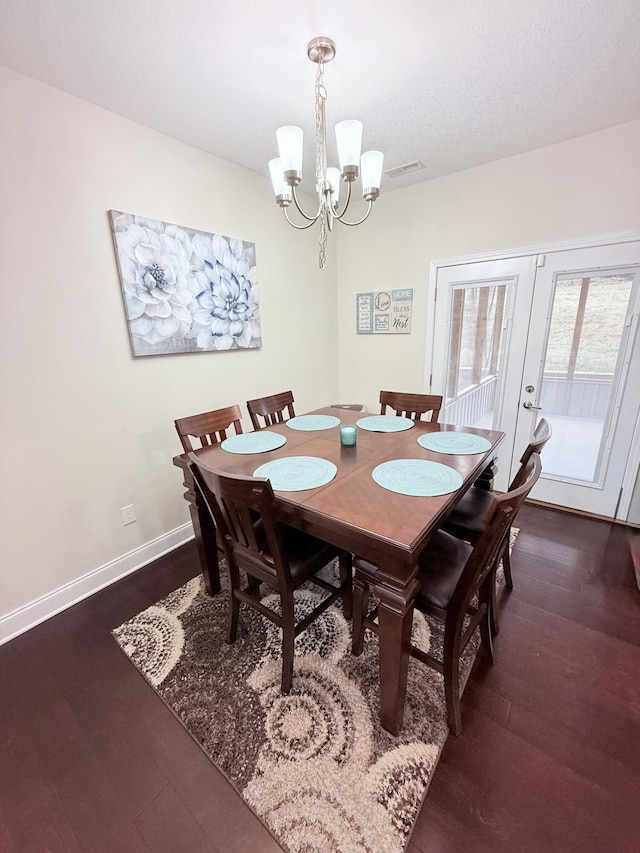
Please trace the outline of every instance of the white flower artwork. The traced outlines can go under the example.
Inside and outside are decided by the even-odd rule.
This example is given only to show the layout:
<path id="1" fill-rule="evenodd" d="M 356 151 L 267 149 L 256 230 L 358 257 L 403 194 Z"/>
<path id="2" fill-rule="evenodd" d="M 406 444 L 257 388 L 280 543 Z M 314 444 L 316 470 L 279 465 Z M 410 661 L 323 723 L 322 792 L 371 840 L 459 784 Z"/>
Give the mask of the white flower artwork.
<path id="1" fill-rule="evenodd" d="M 262 342 L 256 273 L 255 244 L 143 217 L 111 210 L 110 215 L 133 356 L 259 348 Z"/>

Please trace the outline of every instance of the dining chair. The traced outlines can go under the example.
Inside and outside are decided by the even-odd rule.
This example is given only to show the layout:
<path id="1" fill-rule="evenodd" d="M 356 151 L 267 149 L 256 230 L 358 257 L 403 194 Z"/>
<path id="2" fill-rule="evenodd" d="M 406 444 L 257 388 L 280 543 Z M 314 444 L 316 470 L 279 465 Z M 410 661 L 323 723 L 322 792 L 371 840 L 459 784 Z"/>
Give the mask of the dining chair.
<path id="1" fill-rule="evenodd" d="M 442 395 L 430 395 L 406 393 L 387 391 L 380 391 L 381 416 L 386 414 L 387 406 L 395 410 L 398 416 L 402 415 L 419 421 L 422 415 L 431 413 L 430 422 L 437 422 L 443 401 Z"/>
<path id="2" fill-rule="evenodd" d="M 419 560 L 419 587 L 414 607 L 444 623 L 443 656 L 440 660 L 409 642 L 408 650 L 411 655 L 443 675 L 448 725 L 456 736 L 462 730 L 460 657 L 478 626 L 481 639 L 480 651 L 491 664 L 493 660 L 491 613 L 494 603 L 493 594 L 497 564 L 513 518 L 540 475 L 541 465 L 539 454 L 533 453 L 525 466 L 522 481 L 518 487 L 502 495 L 493 495 L 486 513 L 483 533 L 473 545 L 440 530 L 431 538 Z M 352 651 L 357 656 L 362 652 L 365 627 L 378 634 L 377 608 L 366 614 L 369 598 L 368 576 L 377 569 L 374 565 L 356 557 L 353 562 L 354 571 Z"/>
<path id="3" fill-rule="evenodd" d="M 474 543 L 483 532 L 485 514 L 492 501 L 492 493 L 479 486 L 471 486 L 444 521 L 443 528 L 449 533 L 468 542 Z M 540 454 L 553 433 L 547 419 L 541 418 L 534 432 L 532 440 L 525 450 L 520 461 L 521 465 L 509 488 L 514 490 L 522 481 L 526 465 L 533 454 Z M 509 543 L 514 516 L 511 521 L 508 535 L 505 541 L 504 552 L 501 556 L 502 560 L 506 587 L 513 590 Z M 497 631 L 497 625 L 494 625 L 494 636 Z"/>
<path id="4" fill-rule="evenodd" d="M 303 631 L 340 596 L 342 600 L 345 618 L 350 619 L 352 610 L 352 577 L 351 554 L 308 534 L 281 523 L 276 516 L 275 496 L 269 480 L 221 473 L 207 466 L 191 452 L 189 458 L 197 490 L 206 510 L 211 514 L 220 533 L 229 573 L 229 615 L 226 641 L 231 644 L 236 640 L 241 602 L 249 605 L 282 629 L 282 693 L 288 693 L 292 687 L 295 637 Z M 294 610 L 294 591 L 308 580 L 330 593 L 319 604 L 296 624 Z M 279 594 L 280 612 L 266 606 L 261 602 L 260 583 L 265 583 Z M 339 562 L 340 582 L 337 586 L 318 576 L 318 572 L 337 557 Z M 246 573 L 247 581 L 243 587 L 241 570 Z"/>
<path id="5" fill-rule="evenodd" d="M 226 439 L 228 430 L 232 424 L 237 435 L 243 432 L 241 424 L 241 411 L 238 405 L 228 407 L 175 420 L 175 426 L 185 452 L 191 452 L 195 449 L 192 445 L 191 438 L 197 438 L 200 442 L 200 447 L 216 444 Z"/>
<path id="6" fill-rule="evenodd" d="M 288 418 L 295 417 L 293 393 L 288 391 L 270 396 L 247 401 L 247 407 L 254 430 L 284 422 L 285 418 L 284 414 L 285 408 L 288 414 Z M 265 422 L 261 425 L 258 419 L 259 415 Z"/>

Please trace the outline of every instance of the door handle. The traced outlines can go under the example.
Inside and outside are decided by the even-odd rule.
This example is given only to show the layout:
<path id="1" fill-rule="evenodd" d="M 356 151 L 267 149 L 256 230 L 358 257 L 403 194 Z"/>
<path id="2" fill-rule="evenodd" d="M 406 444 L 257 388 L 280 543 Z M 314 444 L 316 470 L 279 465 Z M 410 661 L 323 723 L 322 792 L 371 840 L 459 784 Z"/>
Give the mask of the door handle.
<path id="1" fill-rule="evenodd" d="M 541 410 L 542 407 L 538 407 L 533 405 L 530 401 L 526 401 L 522 404 L 525 409 L 530 410 Z"/>

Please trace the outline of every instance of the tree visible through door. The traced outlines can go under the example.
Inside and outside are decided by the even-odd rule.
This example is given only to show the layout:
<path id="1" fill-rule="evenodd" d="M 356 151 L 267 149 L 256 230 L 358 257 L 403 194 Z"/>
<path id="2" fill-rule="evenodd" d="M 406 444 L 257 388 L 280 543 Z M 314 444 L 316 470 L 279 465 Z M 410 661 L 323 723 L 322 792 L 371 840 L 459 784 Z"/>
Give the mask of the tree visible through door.
<path id="1" fill-rule="evenodd" d="M 560 276 L 556 278 L 539 402 L 543 415 L 553 422 L 554 440 L 545 453 L 545 474 L 595 483 L 600 479 L 602 466 L 606 456 L 604 441 L 611 416 L 614 383 L 634 276 L 622 275 L 571 277 Z"/>

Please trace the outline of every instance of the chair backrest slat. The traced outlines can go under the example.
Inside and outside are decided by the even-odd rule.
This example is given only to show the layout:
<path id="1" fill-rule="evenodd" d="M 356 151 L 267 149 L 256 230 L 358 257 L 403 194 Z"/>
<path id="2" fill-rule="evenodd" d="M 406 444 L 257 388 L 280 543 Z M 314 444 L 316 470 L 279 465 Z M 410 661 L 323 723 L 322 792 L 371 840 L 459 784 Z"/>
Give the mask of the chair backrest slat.
<path id="1" fill-rule="evenodd" d="M 552 433 L 550 425 L 543 417 L 538 424 L 531 442 L 525 450 L 521 459 L 521 465 L 511 483 L 509 487 L 510 490 L 517 489 L 524 481 L 526 477 L 526 466 L 531 457 L 535 454 L 539 455 L 544 447 L 551 437 Z"/>
<path id="2" fill-rule="evenodd" d="M 256 533 L 251 515 L 249 509 L 232 501 L 221 498 L 216 500 L 220 511 L 224 519 L 224 523 L 231 538 L 244 548 L 251 550 L 259 550 L 256 537 Z"/>
<path id="3" fill-rule="evenodd" d="M 541 418 L 535 429 L 532 440 L 525 450 L 520 462 L 525 464 L 533 453 L 540 453 L 551 437 L 552 433 L 551 426 L 545 418 Z"/>
<path id="4" fill-rule="evenodd" d="M 210 446 L 227 439 L 227 430 L 233 425 L 236 434 L 242 434 L 241 411 L 238 404 L 228 407 L 175 420 L 175 426 L 185 452 L 191 452 L 195 449 L 192 444 L 191 439 L 198 439 L 201 447 Z"/>
<path id="5" fill-rule="evenodd" d="M 430 395 L 385 391 L 380 392 L 381 415 L 386 414 L 387 407 L 393 408 L 398 416 L 404 416 L 416 420 L 420 420 L 423 414 L 431 413 L 430 422 L 437 422 L 444 398 L 440 395 Z"/>

